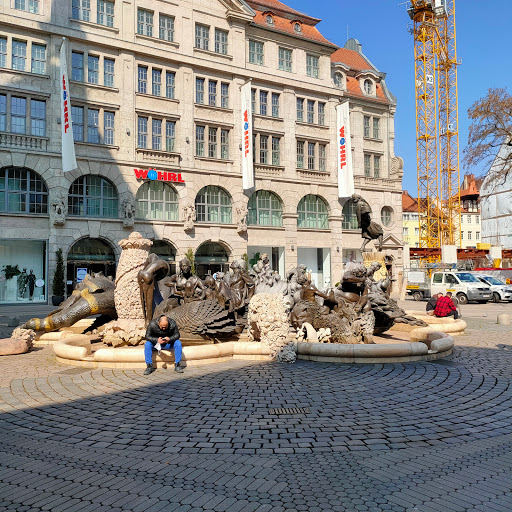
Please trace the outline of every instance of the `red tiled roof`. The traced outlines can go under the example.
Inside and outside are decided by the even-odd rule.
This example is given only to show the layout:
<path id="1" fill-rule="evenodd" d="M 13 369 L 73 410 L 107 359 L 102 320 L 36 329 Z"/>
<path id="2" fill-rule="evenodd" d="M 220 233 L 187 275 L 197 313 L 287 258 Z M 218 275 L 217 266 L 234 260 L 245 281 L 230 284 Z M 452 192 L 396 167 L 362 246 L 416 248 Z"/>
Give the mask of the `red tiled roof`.
<path id="1" fill-rule="evenodd" d="M 384 93 L 380 84 L 376 84 L 376 97 L 370 97 L 364 94 L 361 89 L 359 84 L 359 80 L 353 77 L 346 76 L 347 90 L 347 96 L 354 96 L 367 99 L 371 101 L 388 102 L 387 98 L 385 97 Z"/>
<path id="2" fill-rule="evenodd" d="M 479 191 L 475 182 L 475 180 L 473 180 L 469 182 L 469 186 L 465 189 L 460 191 L 460 197 L 462 198 L 466 196 L 477 196 L 479 195 Z"/>
<path id="3" fill-rule="evenodd" d="M 372 66 L 366 61 L 362 55 L 357 52 L 353 50 L 349 50 L 345 48 L 340 48 L 331 55 L 331 62 L 339 62 L 349 66 L 352 70 L 356 71 L 360 71 L 372 69 Z"/>
<path id="4" fill-rule="evenodd" d="M 417 213 L 418 211 L 418 204 L 417 199 L 410 196 L 407 191 L 403 191 L 402 196 L 402 211 L 405 212 L 413 212 Z"/>
<path id="5" fill-rule="evenodd" d="M 303 20 L 308 19 L 316 24 L 322 20 L 303 14 L 297 11 L 277 0 L 247 0 L 247 3 L 256 10 L 264 12 L 270 10 L 277 14 L 277 11 L 284 14 L 295 16 L 296 17 L 292 19 L 299 19 Z"/>

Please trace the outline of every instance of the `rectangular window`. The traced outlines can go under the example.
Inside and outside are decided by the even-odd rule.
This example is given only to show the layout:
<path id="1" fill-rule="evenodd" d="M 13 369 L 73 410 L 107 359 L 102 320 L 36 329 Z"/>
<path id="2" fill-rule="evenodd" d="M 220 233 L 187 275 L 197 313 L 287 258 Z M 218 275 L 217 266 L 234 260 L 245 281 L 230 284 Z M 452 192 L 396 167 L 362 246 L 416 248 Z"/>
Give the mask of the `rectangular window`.
<path id="1" fill-rule="evenodd" d="M 221 159 L 227 160 L 229 157 L 229 131 L 224 129 L 221 129 Z"/>
<path id="2" fill-rule="evenodd" d="M 253 64 L 263 65 L 263 61 L 264 51 L 263 43 L 255 41 L 249 41 L 249 62 Z"/>
<path id="3" fill-rule="evenodd" d="M 36 136 L 40 136 L 44 137 L 46 134 L 46 102 L 38 100 L 31 100 L 31 134 Z"/>
<path id="4" fill-rule="evenodd" d="M 251 89 L 251 103 L 252 113 L 254 114 L 256 111 L 256 91 L 255 89 Z"/>
<path id="5" fill-rule="evenodd" d="M 325 108 L 326 104 L 322 102 L 318 102 L 318 124 L 321 125 L 325 125 Z"/>
<path id="6" fill-rule="evenodd" d="M 475 221 L 478 225 L 480 222 L 480 217 L 478 216 L 477 215 Z"/>
<path id="7" fill-rule="evenodd" d="M 71 79 L 75 81 L 84 82 L 84 57 L 83 53 L 76 52 L 72 52 L 72 75 Z"/>
<path id="8" fill-rule="evenodd" d="M 272 93 L 272 117 L 279 117 L 279 107 L 280 95 L 276 93 Z"/>
<path id="9" fill-rule="evenodd" d="M 110 145 L 114 145 L 114 125 L 115 127 L 114 121 L 115 117 L 114 116 L 114 112 L 110 112 L 104 111 L 104 144 Z"/>
<path id="10" fill-rule="evenodd" d="M 305 142 L 303 141 L 297 141 L 297 168 L 299 169 L 303 169 L 304 167 L 304 152 Z"/>
<path id="11" fill-rule="evenodd" d="M 27 101 L 26 98 L 16 97 L 12 96 L 11 99 L 11 132 L 19 134 L 26 134 L 26 105 Z"/>
<path id="12" fill-rule="evenodd" d="M 137 13 L 137 34 L 144 35 L 149 37 L 153 37 L 153 12 L 138 8 Z"/>
<path id="13" fill-rule="evenodd" d="M 147 148 L 147 142 L 148 122 L 148 118 L 144 117 L 138 117 L 138 148 Z"/>
<path id="14" fill-rule="evenodd" d="M 379 123 L 379 118 L 375 118 L 374 116 L 373 121 L 373 138 L 378 139 L 380 138 Z"/>
<path id="15" fill-rule="evenodd" d="M 147 94 L 147 79 L 148 67 L 138 65 L 138 92 L 143 94 Z"/>
<path id="16" fill-rule="evenodd" d="M 268 164 L 268 141 L 269 137 L 267 136 L 260 135 L 260 163 L 263 164 Z"/>
<path id="17" fill-rule="evenodd" d="M 72 121 L 73 137 L 74 141 L 82 142 L 84 139 L 83 135 L 84 135 L 84 107 L 78 107 L 72 106 L 71 109 Z"/>
<path id="18" fill-rule="evenodd" d="M 205 79 L 201 78 L 196 78 L 196 103 L 199 104 L 204 104 L 204 89 Z"/>
<path id="19" fill-rule="evenodd" d="M 7 67 L 7 38 L 1 37 L 0 40 L 0 68 L 4 68 Z"/>
<path id="20" fill-rule="evenodd" d="M 464 231 L 461 231 L 461 240 L 464 240 Z"/>
<path id="21" fill-rule="evenodd" d="M 195 47 L 199 49 L 209 50 L 209 27 L 200 24 L 196 24 L 195 29 Z"/>
<path id="22" fill-rule="evenodd" d="M 4 93 L 4 95 L 0 95 L 0 132 L 5 132 L 7 128 L 6 118 L 7 114 L 7 97 Z"/>
<path id="23" fill-rule="evenodd" d="M 41 74 L 45 74 L 46 68 L 46 46 L 38 44 L 32 44 L 32 65 L 31 69 L 32 73 Z"/>
<path id="24" fill-rule="evenodd" d="M 160 96 L 161 94 L 161 77 L 162 73 L 161 70 L 156 69 L 152 69 L 152 95 L 156 96 Z"/>
<path id="25" fill-rule="evenodd" d="M 15 0 L 15 9 L 23 10 L 31 13 L 38 14 L 39 10 L 39 0 Z"/>
<path id="26" fill-rule="evenodd" d="M 297 106 L 297 121 L 302 122 L 303 122 L 304 118 L 304 99 L 302 98 L 297 98 L 297 102 L 296 100 Z"/>
<path id="27" fill-rule="evenodd" d="M 272 165 L 279 166 L 280 164 L 280 138 L 278 137 L 272 137 Z"/>
<path id="28" fill-rule="evenodd" d="M 170 120 L 166 121 L 166 151 L 170 152 L 174 152 L 175 150 L 175 140 L 176 122 L 174 121 L 168 121 Z"/>
<path id="29" fill-rule="evenodd" d="M 379 156 L 374 156 L 374 177 L 379 178 L 380 176 L 380 169 L 381 157 Z"/>
<path id="30" fill-rule="evenodd" d="M 318 78 L 319 76 L 319 57 L 310 55 L 308 53 L 307 58 L 307 76 L 309 77 Z"/>
<path id="31" fill-rule="evenodd" d="M 415 236 L 419 236 L 419 228 L 415 228 Z"/>
<path id="32" fill-rule="evenodd" d="M 215 29 L 215 52 L 220 54 L 227 55 L 228 53 L 228 32 L 224 30 L 219 29 Z"/>
<path id="33" fill-rule="evenodd" d="M 371 175 L 371 155 L 364 154 L 364 174 L 367 178 L 368 177 Z"/>
<path id="34" fill-rule="evenodd" d="M 160 14 L 159 17 L 159 38 L 163 40 L 173 42 L 174 40 L 174 17 L 169 16 Z"/>
<path id="35" fill-rule="evenodd" d="M 476 234 L 476 240 L 480 240 L 480 232 L 477 231 Z"/>
<path id="36" fill-rule="evenodd" d="M 154 150 L 158 150 L 158 151 L 162 149 L 161 141 L 162 139 L 162 120 L 158 119 L 153 119 L 152 122 L 152 149 Z"/>
<path id="37" fill-rule="evenodd" d="M 320 143 L 319 148 L 319 170 L 322 171 L 326 171 L 326 145 Z"/>
<path id="38" fill-rule="evenodd" d="M 308 143 L 308 169 L 315 169 L 315 144 L 313 143 Z"/>
<path id="39" fill-rule="evenodd" d="M 88 124 L 87 125 L 87 142 L 92 143 L 98 144 L 100 142 L 99 131 L 99 110 L 95 109 L 90 109 L 90 107 L 87 111 Z"/>
<path id="40" fill-rule="evenodd" d="M 217 88 L 217 82 L 215 81 L 209 80 L 208 97 L 208 104 L 211 106 L 216 106 Z"/>
<path id="41" fill-rule="evenodd" d="M 472 233 L 470 230 L 468 233 L 468 240 L 472 240 Z"/>
<path id="42" fill-rule="evenodd" d="M 27 43 L 23 41 L 19 41 L 13 40 L 12 43 L 12 69 L 14 70 L 25 71 L 26 67 L 26 59 Z"/>
<path id="43" fill-rule="evenodd" d="M 370 137 L 370 117 L 368 116 L 364 116 L 364 137 Z"/>
<path id="44" fill-rule="evenodd" d="M 284 48 L 279 48 L 279 60 L 278 65 L 280 70 L 285 70 L 283 71 L 291 72 L 292 70 L 292 51 Z"/>
<path id="45" fill-rule="evenodd" d="M 314 123 L 314 118 L 315 102 L 311 100 L 307 100 L 307 123 L 312 124 Z"/>
<path id="46" fill-rule="evenodd" d="M 267 114 L 267 108 L 268 92 L 266 91 L 260 91 L 260 115 L 266 116 Z"/>
<path id="47" fill-rule="evenodd" d="M 166 97 L 170 99 L 174 99 L 175 97 L 175 73 L 173 72 L 168 72 L 170 71 L 166 72 Z"/>
<path id="48" fill-rule="evenodd" d="M 113 27 L 114 23 L 114 2 L 106 0 L 98 0 L 97 5 L 97 23 L 109 27 Z"/>
<path id="49" fill-rule="evenodd" d="M 217 154 L 217 129 L 215 128 L 209 128 L 208 143 L 208 156 L 211 158 L 216 158 Z"/>
<path id="50" fill-rule="evenodd" d="M 226 109 L 229 108 L 229 84 L 225 83 L 221 83 L 221 107 Z"/>
<path id="51" fill-rule="evenodd" d="M 115 61 L 112 59 L 104 58 L 104 85 L 107 87 L 114 87 L 114 81 Z"/>
<path id="52" fill-rule="evenodd" d="M 205 127 L 203 126 L 196 126 L 196 155 L 202 157 L 204 156 L 204 152 L 205 132 Z"/>
<path id="53" fill-rule="evenodd" d="M 99 57 L 88 55 L 88 83 L 93 84 L 99 84 Z"/>
<path id="54" fill-rule="evenodd" d="M 78 20 L 86 21 L 90 21 L 90 12 L 91 14 L 90 0 L 72 0 L 72 18 Z"/>

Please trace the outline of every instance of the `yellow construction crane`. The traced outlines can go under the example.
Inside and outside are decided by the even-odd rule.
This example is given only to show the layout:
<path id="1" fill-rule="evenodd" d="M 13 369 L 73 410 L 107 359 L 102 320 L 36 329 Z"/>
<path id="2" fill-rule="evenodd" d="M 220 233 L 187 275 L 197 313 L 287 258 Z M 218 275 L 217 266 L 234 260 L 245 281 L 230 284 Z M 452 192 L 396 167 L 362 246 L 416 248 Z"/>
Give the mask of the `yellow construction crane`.
<path id="1" fill-rule="evenodd" d="M 411 0 L 408 12 L 414 23 L 415 82 L 417 146 L 418 199 L 420 230 L 420 247 L 439 247 L 444 244 L 460 246 L 460 187 L 459 164 L 457 68 L 455 17 L 455 0 Z"/>

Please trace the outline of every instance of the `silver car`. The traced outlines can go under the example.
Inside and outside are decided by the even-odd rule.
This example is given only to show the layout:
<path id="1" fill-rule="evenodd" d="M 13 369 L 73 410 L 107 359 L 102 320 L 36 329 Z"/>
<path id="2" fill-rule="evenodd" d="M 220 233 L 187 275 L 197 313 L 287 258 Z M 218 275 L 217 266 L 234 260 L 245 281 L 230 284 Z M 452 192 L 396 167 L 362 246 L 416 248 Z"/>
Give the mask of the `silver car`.
<path id="1" fill-rule="evenodd" d="M 512 286 L 504 283 L 495 277 L 487 275 L 477 275 L 476 277 L 483 283 L 488 285 L 491 289 L 492 295 L 492 301 L 496 303 L 502 301 L 512 301 Z"/>

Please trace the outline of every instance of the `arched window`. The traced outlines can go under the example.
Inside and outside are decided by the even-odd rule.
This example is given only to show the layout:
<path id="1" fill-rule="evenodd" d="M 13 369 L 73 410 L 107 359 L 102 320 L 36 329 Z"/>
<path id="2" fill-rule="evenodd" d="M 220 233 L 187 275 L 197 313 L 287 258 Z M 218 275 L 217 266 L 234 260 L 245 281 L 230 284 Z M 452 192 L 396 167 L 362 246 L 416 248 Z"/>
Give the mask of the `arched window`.
<path id="1" fill-rule="evenodd" d="M 169 184 L 159 181 L 150 181 L 143 184 L 138 190 L 136 196 L 136 218 L 146 220 L 156 220 L 175 221 L 179 220 L 178 195 L 175 189 Z"/>
<path id="2" fill-rule="evenodd" d="M 335 72 L 334 75 L 334 83 L 336 87 L 341 88 L 343 87 L 343 77 L 342 73 L 338 72 Z"/>
<path id="3" fill-rule="evenodd" d="M 266 18 L 266 23 L 269 25 L 273 25 L 274 23 L 274 19 L 272 14 L 267 14 L 265 18 Z"/>
<path id="4" fill-rule="evenodd" d="M 298 217 L 297 224 L 298 228 L 307 228 L 328 229 L 329 225 L 328 220 L 328 208 L 324 199 L 319 196 L 310 194 L 303 197 L 300 201 L 298 207 Z"/>
<path id="5" fill-rule="evenodd" d="M 366 94 L 372 94 L 373 92 L 373 84 L 371 80 L 367 79 L 365 80 L 364 81 L 364 90 Z"/>
<path id="6" fill-rule="evenodd" d="M 342 212 L 343 218 L 342 225 L 342 229 L 351 230 L 358 229 L 358 222 L 357 220 L 355 204 L 352 199 L 345 202 Z"/>
<path id="7" fill-rule="evenodd" d="M 383 225 L 387 227 L 391 225 L 393 218 L 393 210 L 390 206 L 386 206 L 382 208 L 381 213 L 381 220 Z"/>
<path id="8" fill-rule="evenodd" d="M 252 195 L 248 203 L 248 213 L 247 224 L 252 225 L 282 227 L 282 203 L 279 197 L 275 194 L 268 191 L 261 190 L 252 194 Z"/>
<path id="9" fill-rule="evenodd" d="M 231 196 L 223 189 L 216 186 L 206 186 L 200 190 L 196 197 L 195 204 L 196 208 L 197 220 L 199 222 L 219 223 L 230 224 L 232 221 L 232 215 Z"/>
<path id="10" fill-rule="evenodd" d="M 176 273 L 176 249 L 173 245 L 168 242 L 164 240 L 154 240 L 152 245 L 150 249 L 150 253 L 154 253 L 162 259 L 168 262 L 170 270 L 168 275 L 172 275 Z"/>
<path id="11" fill-rule="evenodd" d="M 72 184 L 69 190 L 68 203 L 68 211 L 69 215 L 92 217 L 118 218 L 118 198 L 116 189 L 112 183 L 103 177 L 87 175 L 79 178 Z"/>
<path id="12" fill-rule="evenodd" d="M 48 192 L 45 183 L 41 177 L 33 171 L 27 168 L 7 167 L 0 170 L 0 212 L 9 213 L 44 214 L 48 214 Z"/>
<path id="13" fill-rule="evenodd" d="M 204 242 L 197 250 L 194 257 L 196 273 L 203 280 L 207 274 L 212 275 L 217 272 L 229 272 L 228 259 L 228 253 L 222 245 L 212 242 Z"/>

